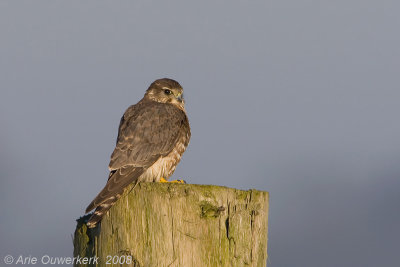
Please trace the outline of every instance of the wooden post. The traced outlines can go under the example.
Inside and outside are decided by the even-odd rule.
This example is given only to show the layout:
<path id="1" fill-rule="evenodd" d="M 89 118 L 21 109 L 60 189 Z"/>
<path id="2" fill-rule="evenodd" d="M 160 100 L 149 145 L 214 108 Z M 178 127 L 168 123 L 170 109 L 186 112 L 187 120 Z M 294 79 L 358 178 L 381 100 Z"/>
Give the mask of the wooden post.
<path id="1" fill-rule="evenodd" d="M 84 223 L 88 216 L 79 219 L 74 238 L 74 255 L 78 260 L 74 266 L 120 266 L 153 267 L 172 266 L 176 267 L 255 266 L 266 266 L 267 254 L 268 192 L 254 190 L 244 191 L 219 186 L 165 183 L 140 183 L 131 191 L 127 191 L 103 219 L 100 225 L 93 229 L 88 229 Z M 87 258 L 88 263 L 83 263 L 83 258 Z"/>

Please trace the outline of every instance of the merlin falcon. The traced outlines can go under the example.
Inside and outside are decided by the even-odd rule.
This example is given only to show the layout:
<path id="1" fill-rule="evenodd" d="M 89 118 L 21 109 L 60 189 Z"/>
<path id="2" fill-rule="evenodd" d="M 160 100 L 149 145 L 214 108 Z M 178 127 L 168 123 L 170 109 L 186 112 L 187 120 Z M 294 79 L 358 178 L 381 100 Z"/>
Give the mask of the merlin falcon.
<path id="1" fill-rule="evenodd" d="M 89 205 L 86 210 L 86 214 L 95 209 L 87 224 L 89 228 L 94 228 L 104 215 L 121 196 L 126 188 L 131 184 L 135 185 L 139 182 L 166 182 L 173 173 L 189 143 L 191 135 L 189 123 L 184 106 L 183 89 L 179 83 L 171 79 L 164 78 L 154 81 L 147 90 L 143 98 L 136 104 L 129 107 L 125 112 L 120 122 L 116 146 L 111 156 L 109 167 L 110 172 L 108 180 L 105 186 Z"/>

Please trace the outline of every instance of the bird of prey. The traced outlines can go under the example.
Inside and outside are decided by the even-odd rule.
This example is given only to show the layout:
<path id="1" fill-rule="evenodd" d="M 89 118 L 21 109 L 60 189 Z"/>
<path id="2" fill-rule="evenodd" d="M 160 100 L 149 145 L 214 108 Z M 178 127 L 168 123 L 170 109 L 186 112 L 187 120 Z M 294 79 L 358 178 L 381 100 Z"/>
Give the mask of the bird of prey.
<path id="1" fill-rule="evenodd" d="M 105 186 L 89 205 L 86 209 L 86 213 L 96 209 L 86 224 L 90 228 L 94 228 L 103 216 L 120 197 L 128 185 L 140 182 L 166 182 L 174 171 L 189 142 L 191 135 L 190 128 L 184 105 L 183 89 L 177 81 L 165 78 L 156 80 L 150 85 L 142 99 L 136 104 L 129 107 L 125 112 L 120 122 L 116 146 L 111 156 L 109 167 L 110 172 L 108 180 Z"/>

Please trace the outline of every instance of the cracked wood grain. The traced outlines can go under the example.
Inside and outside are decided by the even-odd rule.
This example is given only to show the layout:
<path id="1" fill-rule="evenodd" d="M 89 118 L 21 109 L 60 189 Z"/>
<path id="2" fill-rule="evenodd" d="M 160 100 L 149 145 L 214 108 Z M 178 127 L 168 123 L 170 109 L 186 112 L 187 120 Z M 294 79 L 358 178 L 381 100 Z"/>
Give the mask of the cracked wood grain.
<path id="1" fill-rule="evenodd" d="M 218 186 L 178 184 L 141 183 L 132 190 L 123 195 L 116 205 L 112 207 L 99 226 L 93 229 L 87 229 L 84 223 L 84 217 L 79 220 L 75 233 L 74 244 L 74 256 L 88 257 L 99 256 L 99 266 L 136 266 L 147 267 L 170 266 L 174 267 L 207 266 L 266 266 L 267 256 L 268 193 L 255 190 L 244 191 Z M 105 265 L 107 255 L 128 255 L 135 260 L 130 264 Z M 81 266 L 94 266 L 92 265 L 77 265 Z"/>

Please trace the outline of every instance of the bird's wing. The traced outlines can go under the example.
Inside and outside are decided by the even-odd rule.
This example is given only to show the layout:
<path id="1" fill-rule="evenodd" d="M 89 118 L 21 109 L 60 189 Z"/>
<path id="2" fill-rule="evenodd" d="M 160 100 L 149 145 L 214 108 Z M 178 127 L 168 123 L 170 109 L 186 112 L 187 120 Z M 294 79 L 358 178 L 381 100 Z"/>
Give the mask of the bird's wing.
<path id="1" fill-rule="evenodd" d="M 128 108 L 121 120 L 119 130 L 116 147 L 111 157 L 109 168 L 111 172 L 107 184 L 103 189 L 89 205 L 85 211 L 88 212 L 111 198 L 115 197 L 123 192 L 124 188 L 133 182 L 137 181 L 138 177 L 148 168 L 161 157 L 169 154 L 173 149 L 178 139 L 182 133 L 181 128 L 188 128 L 188 121 L 185 113 L 177 108 L 169 104 L 163 104 L 155 102 L 141 102 Z"/>
<path id="2" fill-rule="evenodd" d="M 128 109 L 121 120 L 115 151 L 112 154 L 109 168 L 111 171 L 121 168 L 122 166 L 129 165 L 146 168 L 150 167 L 159 157 L 167 155 L 172 151 L 182 131 L 179 131 L 188 124 L 186 115 L 183 111 L 170 104 L 166 104 L 149 101 L 148 102 L 140 103 Z"/>

